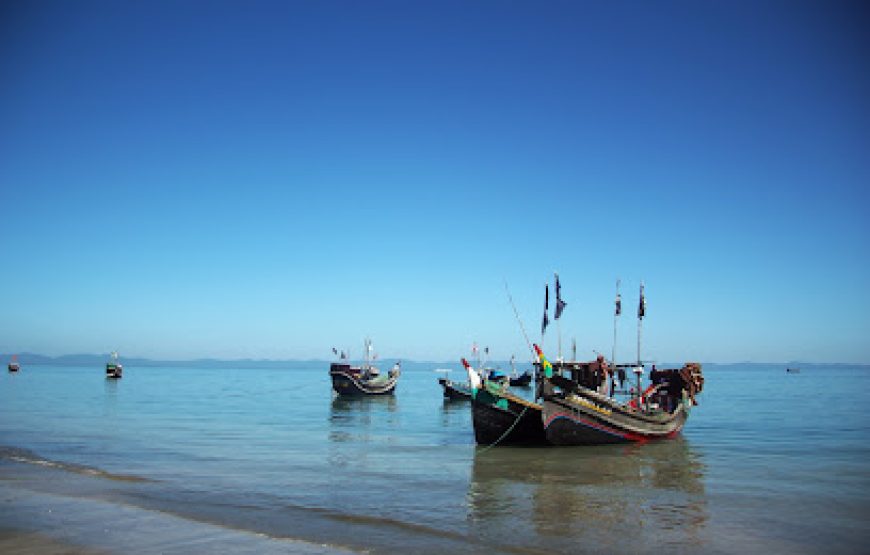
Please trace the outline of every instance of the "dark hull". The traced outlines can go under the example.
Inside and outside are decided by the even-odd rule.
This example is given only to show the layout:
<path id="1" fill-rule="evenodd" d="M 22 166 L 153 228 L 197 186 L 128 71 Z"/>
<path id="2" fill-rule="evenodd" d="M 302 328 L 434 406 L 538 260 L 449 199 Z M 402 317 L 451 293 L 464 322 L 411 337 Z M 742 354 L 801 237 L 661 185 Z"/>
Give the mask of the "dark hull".
<path id="1" fill-rule="evenodd" d="M 513 387 L 528 387 L 531 382 L 531 374 L 527 372 L 515 378 L 510 378 L 509 384 Z"/>
<path id="2" fill-rule="evenodd" d="M 546 445 L 547 441 L 542 423 L 542 416 L 541 407 L 530 403 L 524 404 L 502 397 L 495 397 L 484 390 L 479 390 L 472 400 L 472 415 L 476 442 L 480 445 L 511 445 L 534 446 Z"/>
<path id="3" fill-rule="evenodd" d="M 18 365 L 10 364 L 8 366 L 8 371 L 11 372 L 17 372 L 19 371 L 19 367 Z"/>
<path id="4" fill-rule="evenodd" d="M 471 388 L 466 384 L 464 384 L 453 382 L 444 378 L 439 378 L 439 383 L 443 389 L 443 394 L 445 399 L 456 400 L 470 400 L 472 397 Z"/>
<path id="5" fill-rule="evenodd" d="M 111 364 L 107 364 L 106 369 L 106 379 L 120 379 L 122 376 L 123 370 L 122 366 L 118 365 Z"/>
<path id="6" fill-rule="evenodd" d="M 376 395 L 388 395 L 393 394 L 395 388 L 398 380 L 398 376 L 392 376 L 385 380 L 375 379 L 366 380 L 359 376 L 356 376 L 351 373 L 339 370 L 331 370 L 330 374 L 334 391 L 340 395 L 347 396 Z"/>
<path id="7" fill-rule="evenodd" d="M 591 397 L 571 400 L 555 397 L 544 401 L 543 406 L 543 421 L 547 440 L 556 445 L 594 445 L 620 443 L 636 443 L 671 438 L 679 434 L 686 421 L 688 415 L 683 404 L 679 404 L 672 413 L 645 414 L 628 410 L 624 405 Z"/>

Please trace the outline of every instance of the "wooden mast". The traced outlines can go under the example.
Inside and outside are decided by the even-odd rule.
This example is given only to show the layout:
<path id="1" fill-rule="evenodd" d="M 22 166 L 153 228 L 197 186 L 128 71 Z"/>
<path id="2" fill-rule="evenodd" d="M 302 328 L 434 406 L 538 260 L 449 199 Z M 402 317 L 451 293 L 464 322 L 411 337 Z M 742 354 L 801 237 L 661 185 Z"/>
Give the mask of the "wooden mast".
<path id="1" fill-rule="evenodd" d="M 641 385 L 643 370 L 643 364 L 641 354 L 642 321 L 645 314 L 645 308 L 644 285 L 643 281 L 640 282 L 640 296 L 638 308 L 638 324 L 637 347 L 637 366 L 635 370 L 637 377 L 637 389 L 636 393 L 637 399 L 637 406 L 638 410 L 641 410 Z"/>
<path id="2" fill-rule="evenodd" d="M 611 397 L 615 388 L 614 383 L 615 383 L 617 367 L 616 357 L 617 335 L 617 329 L 618 319 L 621 314 L 621 299 L 619 290 L 621 281 L 618 277 L 616 283 L 616 290 L 613 333 L 612 356 L 611 360 L 613 367 L 611 370 Z"/>

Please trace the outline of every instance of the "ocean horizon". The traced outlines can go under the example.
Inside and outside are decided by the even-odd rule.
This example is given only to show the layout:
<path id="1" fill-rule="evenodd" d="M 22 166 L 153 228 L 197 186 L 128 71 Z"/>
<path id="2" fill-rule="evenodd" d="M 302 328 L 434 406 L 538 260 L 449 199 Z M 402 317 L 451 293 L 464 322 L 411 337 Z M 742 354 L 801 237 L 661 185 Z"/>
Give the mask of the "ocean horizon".
<path id="1" fill-rule="evenodd" d="M 249 368 L 268 368 L 272 367 L 303 368 L 321 364 L 327 365 L 338 360 L 334 358 L 222 358 L 204 357 L 188 359 L 166 359 L 142 357 L 128 357 L 121 356 L 120 360 L 125 366 L 160 367 L 186 367 L 221 368 L 226 367 Z M 76 366 L 105 364 L 112 353 L 78 353 L 53 356 L 27 352 L 19 353 L 0 353 L 0 361 L 9 361 L 13 355 L 23 365 L 52 366 Z M 815 367 L 870 367 L 870 362 L 811 362 L 796 360 L 785 361 L 748 361 L 726 362 L 698 361 L 706 367 L 750 366 L 767 367 L 780 365 L 790 367 L 796 366 Z M 399 357 L 381 356 L 373 362 L 376 366 L 389 365 L 399 361 L 408 369 L 414 369 L 436 365 L 452 366 L 462 371 L 461 355 L 452 360 L 439 360 L 411 359 Z M 495 367 L 511 368 L 511 359 L 488 359 L 485 364 Z M 654 364 L 664 367 L 677 367 L 687 361 L 644 362 L 647 367 Z M 517 359 L 514 364 L 518 367 L 528 368 L 532 361 Z M 362 362 L 361 358 L 349 358 L 349 362 L 357 363 Z M 593 360 L 594 355 L 585 358 L 577 357 L 581 360 Z M 463 357 L 475 363 L 470 356 Z M 630 360 L 625 363 L 634 363 Z"/>

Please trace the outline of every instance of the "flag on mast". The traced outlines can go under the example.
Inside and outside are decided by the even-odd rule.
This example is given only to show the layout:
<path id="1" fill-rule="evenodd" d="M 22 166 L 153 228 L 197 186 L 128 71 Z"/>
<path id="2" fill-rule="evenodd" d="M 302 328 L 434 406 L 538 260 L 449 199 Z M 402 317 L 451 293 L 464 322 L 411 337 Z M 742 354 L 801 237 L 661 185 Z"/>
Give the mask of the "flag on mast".
<path id="1" fill-rule="evenodd" d="M 533 346 L 542 369 L 545 376 L 549 378 L 553 377 L 553 368 L 550 362 L 546 358 L 544 354 L 538 345 L 534 344 Z"/>
<path id="2" fill-rule="evenodd" d="M 621 314 L 621 297 L 620 293 L 617 292 L 615 302 L 615 316 L 620 316 Z"/>
<path id="3" fill-rule="evenodd" d="M 555 306 L 554 319 L 557 320 L 559 319 L 567 303 L 561 299 L 561 288 L 558 274 L 555 272 L 555 280 L 556 302 Z"/>
<path id="4" fill-rule="evenodd" d="M 640 297 L 638 311 L 638 318 L 641 319 L 645 316 L 646 306 L 644 291 L 644 285 L 641 281 L 640 288 Z"/>
<path id="5" fill-rule="evenodd" d="M 545 332 L 546 328 L 549 323 L 547 312 L 548 310 L 548 305 L 549 289 L 548 284 L 545 284 L 545 302 L 544 311 L 541 330 L 542 336 Z"/>

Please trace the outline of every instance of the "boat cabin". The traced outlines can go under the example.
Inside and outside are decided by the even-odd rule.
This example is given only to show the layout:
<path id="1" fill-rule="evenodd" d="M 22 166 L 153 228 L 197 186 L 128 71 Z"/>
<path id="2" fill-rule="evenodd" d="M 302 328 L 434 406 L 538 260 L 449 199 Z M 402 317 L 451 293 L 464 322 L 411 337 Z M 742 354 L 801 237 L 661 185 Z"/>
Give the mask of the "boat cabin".
<path id="1" fill-rule="evenodd" d="M 602 355 L 595 360 L 586 362 L 572 361 L 558 361 L 552 363 L 554 377 L 551 381 L 558 387 L 564 390 L 573 390 L 575 385 L 588 389 L 598 391 L 605 387 L 608 382 L 611 371 L 610 367 Z M 536 374 L 536 383 L 543 385 L 546 381 L 541 378 L 542 371 L 540 363 L 534 363 Z M 539 397 L 553 394 L 555 391 L 539 391 Z"/>

